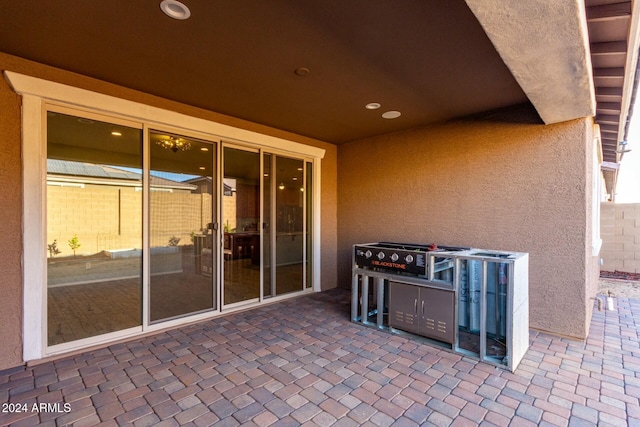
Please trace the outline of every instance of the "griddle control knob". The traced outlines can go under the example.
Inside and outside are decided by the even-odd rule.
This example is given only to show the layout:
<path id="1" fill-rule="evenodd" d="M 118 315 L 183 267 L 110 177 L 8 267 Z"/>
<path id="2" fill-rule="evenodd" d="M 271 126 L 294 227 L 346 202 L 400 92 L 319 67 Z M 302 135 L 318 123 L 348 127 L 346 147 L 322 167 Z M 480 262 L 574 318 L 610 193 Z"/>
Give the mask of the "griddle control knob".
<path id="1" fill-rule="evenodd" d="M 381 260 L 385 258 L 385 256 L 384 252 L 379 252 L 377 255 L 378 259 Z"/>
<path id="2" fill-rule="evenodd" d="M 407 254 L 409 255 L 406 255 L 405 260 L 407 264 L 409 264 L 413 262 L 414 258 L 411 254 Z"/>
<path id="3" fill-rule="evenodd" d="M 391 256 L 391 260 L 394 262 L 398 260 L 399 258 L 398 254 L 394 253 Z"/>
<path id="4" fill-rule="evenodd" d="M 373 255 L 371 251 L 369 250 L 367 250 L 364 255 L 366 256 L 364 257 L 368 258 L 366 259 L 371 258 L 372 254 Z"/>

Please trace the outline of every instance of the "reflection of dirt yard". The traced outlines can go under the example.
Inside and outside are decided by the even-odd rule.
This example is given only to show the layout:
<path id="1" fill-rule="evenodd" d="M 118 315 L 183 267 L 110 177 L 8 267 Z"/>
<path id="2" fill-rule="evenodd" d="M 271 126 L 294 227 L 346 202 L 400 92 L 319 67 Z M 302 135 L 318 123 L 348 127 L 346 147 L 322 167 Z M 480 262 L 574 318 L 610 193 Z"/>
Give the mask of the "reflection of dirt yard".
<path id="1" fill-rule="evenodd" d="M 48 287 L 54 286 L 114 280 L 137 277 L 141 276 L 142 260 L 140 250 L 132 250 L 127 253 L 117 252 L 112 253 L 105 251 L 90 256 L 64 257 L 49 258 L 47 265 Z M 152 248 L 151 253 L 153 260 L 151 274 L 173 273 L 182 271 L 182 256 L 180 252 L 181 247 L 162 247 Z"/>

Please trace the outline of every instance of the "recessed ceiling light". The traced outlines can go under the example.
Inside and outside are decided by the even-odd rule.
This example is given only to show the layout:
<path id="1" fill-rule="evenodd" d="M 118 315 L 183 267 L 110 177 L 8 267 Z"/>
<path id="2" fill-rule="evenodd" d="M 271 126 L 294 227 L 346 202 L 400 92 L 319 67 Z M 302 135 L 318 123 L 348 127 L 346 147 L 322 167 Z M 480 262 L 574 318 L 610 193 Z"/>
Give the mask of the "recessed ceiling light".
<path id="1" fill-rule="evenodd" d="M 365 105 L 365 108 L 369 110 L 375 110 L 380 108 L 381 106 L 381 104 L 376 102 L 372 102 Z"/>
<path id="2" fill-rule="evenodd" d="M 205 170 L 206 168 L 202 166 L 198 168 L 201 170 Z"/>
<path id="3" fill-rule="evenodd" d="M 188 7 L 182 3 L 176 0 L 163 0 L 160 4 L 161 10 L 168 16 L 174 19 L 181 20 L 185 20 L 190 17 L 191 13 Z"/>
<path id="4" fill-rule="evenodd" d="M 203 148 L 200 148 L 200 150 L 205 152 L 210 150 L 208 149 L 210 148 L 205 147 L 201 147 Z"/>
<path id="5" fill-rule="evenodd" d="M 112 130 L 111 135 L 116 136 L 122 136 L 122 133 L 118 131 L 113 131 Z"/>
<path id="6" fill-rule="evenodd" d="M 304 67 L 301 67 L 294 70 L 294 72 L 297 76 L 304 77 L 310 74 L 310 70 L 308 68 Z"/>
<path id="7" fill-rule="evenodd" d="M 393 119 L 397 118 L 401 116 L 401 113 L 398 111 L 388 111 L 382 114 L 383 119 L 384 118 L 387 119 Z"/>

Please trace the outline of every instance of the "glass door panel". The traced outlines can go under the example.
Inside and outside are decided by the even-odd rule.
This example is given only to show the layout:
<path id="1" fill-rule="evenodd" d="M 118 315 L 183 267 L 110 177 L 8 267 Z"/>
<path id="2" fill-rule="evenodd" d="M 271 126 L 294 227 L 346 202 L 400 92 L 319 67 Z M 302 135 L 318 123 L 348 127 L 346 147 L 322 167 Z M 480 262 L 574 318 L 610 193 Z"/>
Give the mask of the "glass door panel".
<path id="1" fill-rule="evenodd" d="M 215 145 L 205 141 L 159 131 L 149 131 L 150 174 L 149 179 L 149 245 L 150 249 L 149 308 L 150 323 L 217 308 L 216 275 L 217 250 L 215 224 L 216 211 L 215 154 Z"/>
<path id="2" fill-rule="evenodd" d="M 48 346 L 55 345 L 139 326 L 142 322 L 142 129 L 81 117 L 49 111 L 47 117 L 47 308 Z"/>
<path id="3" fill-rule="evenodd" d="M 275 201 L 276 221 L 275 253 L 276 271 L 276 294 L 279 295 L 303 290 L 305 268 L 304 263 L 304 225 L 305 221 L 304 164 L 302 160 L 276 156 L 276 172 L 275 176 L 277 187 Z"/>
<path id="4" fill-rule="evenodd" d="M 484 358 L 493 358 L 499 363 L 503 363 L 507 355 L 506 346 L 506 325 L 507 301 L 508 279 L 508 263 L 490 262 L 485 261 L 486 275 L 486 318 L 485 323 L 486 339 L 486 346 Z"/>
<path id="5" fill-rule="evenodd" d="M 481 290 L 484 273 L 483 272 L 482 262 L 478 260 L 474 260 L 460 259 L 458 294 L 458 348 L 469 352 L 479 356 L 481 352 L 481 341 L 480 337 L 481 319 Z"/>
<path id="6" fill-rule="evenodd" d="M 227 305 L 260 298 L 260 267 L 261 263 L 260 248 L 260 187 L 261 183 L 260 170 L 260 158 L 259 153 L 230 147 L 224 147 L 223 158 L 224 167 L 223 174 L 223 184 L 224 188 L 223 201 L 224 255 L 224 304 Z"/>
<path id="7" fill-rule="evenodd" d="M 263 159 L 263 246 L 263 276 L 264 290 L 263 294 L 265 298 L 271 297 L 276 295 L 275 284 L 275 279 L 272 278 L 272 271 L 271 266 L 275 262 L 271 257 L 275 254 L 270 250 L 275 244 L 271 231 L 272 227 L 272 221 L 276 216 L 274 212 L 275 205 L 272 201 L 273 188 L 275 182 L 272 178 L 274 168 L 271 162 L 275 162 L 275 156 L 265 152 Z"/>
<path id="8" fill-rule="evenodd" d="M 313 246 L 311 237 L 313 228 L 313 189 L 312 185 L 313 181 L 313 170 L 311 162 L 306 162 L 306 168 L 305 172 L 306 176 L 306 186 L 304 189 L 306 204 L 305 208 L 306 212 L 306 224 L 305 228 L 306 248 L 305 261 L 306 269 L 305 288 L 312 288 L 312 281 L 313 273 L 311 260 L 313 259 L 312 254 L 312 250 Z"/>

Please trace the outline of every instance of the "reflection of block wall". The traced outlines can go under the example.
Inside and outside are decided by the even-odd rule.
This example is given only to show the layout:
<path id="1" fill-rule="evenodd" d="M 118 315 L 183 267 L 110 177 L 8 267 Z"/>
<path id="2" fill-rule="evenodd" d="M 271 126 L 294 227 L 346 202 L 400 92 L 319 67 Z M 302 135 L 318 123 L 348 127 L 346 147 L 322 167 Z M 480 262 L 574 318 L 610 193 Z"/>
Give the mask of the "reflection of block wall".
<path id="1" fill-rule="evenodd" d="M 55 238 L 58 242 L 58 247 L 62 252 L 57 256 L 68 256 L 74 254 L 66 242 L 76 234 L 81 245 L 76 254 L 92 254 L 105 250 L 142 248 L 142 192 L 130 187 L 120 187 L 101 185 L 85 185 L 85 188 L 47 186 L 47 243 L 52 243 Z M 180 239 L 179 245 L 191 245 L 191 232 L 200 233 L 212 219 L 212 198 L 210 194 L 196 194 L 175 191 L 173 192 L 152 192 L 150 199 L 151 216 L 150 220 L 151 234 L 151 246 L 166 246 L 173 235 Z M 235 222 L 235 206 L 233 216 Z"/>
<path id="2" fill-rule="evenodd" d="M 224 223 L 222 226 L 222 230 L 224 231 L 227 224 L 230 231 L 235 230 L 237 226 L 237 209 L 236 192 L 233 192 L 231 196 L 223 196 L 223 203 L 224 219 L 225 217 Z"/>
<path id="3" fill-rule="evenodd" d="M 85 185 L 85 188 L 69 187 L 47 186 L 47 243 L 51 244 L 55 238 L 58 243 L 57 248 L 62 251 L 58 256 L 68 256 L 74 254 L 67 242 L 76 234 L 81 245 L 76 254 L 95 253 L 105 249 L 140 248 L 142 244 L 142 193 L 131 187 L 120 187 L 93 185 Z"/>
<path id="4" fill-rule="evenodd" d="M 150 207 L 151 215 L 150 220 L 151 246 L 166 246 L 172 237 L 180 238 L 179 245 L 186 245 L 191 244 L 190 237 L 192 232 L 199 233 L 212 221 L 211 194 L 194 194 L 186 192 L 151 192 Z"/>
<path id="5" fill-rule="evenodd" d="M 623 204 L 601 203 L 601 237 L 603 241 L 600 256 L 603 260 L 602 271 L 619 271 L 635 273 L 640 273 L 640 204 Z"/>

